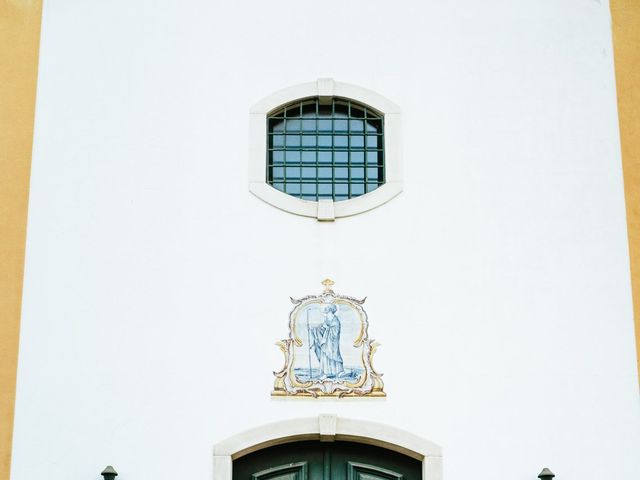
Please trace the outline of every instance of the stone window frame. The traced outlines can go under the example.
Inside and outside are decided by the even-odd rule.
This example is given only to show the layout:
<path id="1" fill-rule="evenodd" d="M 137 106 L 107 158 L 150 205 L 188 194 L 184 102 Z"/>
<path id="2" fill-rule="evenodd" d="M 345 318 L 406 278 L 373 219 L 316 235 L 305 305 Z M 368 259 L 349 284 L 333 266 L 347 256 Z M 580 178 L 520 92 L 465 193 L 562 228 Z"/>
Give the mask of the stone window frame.
<path id="1" fill-rule="evenodd" d="M 249 191 L 267 203 L 285 211 L 298 215 L 315 218 L 320 221 L 329 221 L 362 213 L 382 205 L 402 192 L 401 112 L 399 107 L 391 101 L 379 94 L 365 88 L 324 78 L 283 89 L 264 98 L 251 107 L 250 114 Z M 349 99 L 373 108 L 384 116 L 384 135 L 385 183 L 370 193 L 346 200 L 337 202 L 327 199 L 317 201 L 303 200 L 279 191 L 268 184 L 266 176 L 268 152 L 267 139 L 268 130 L 267 119 L 269 114 L 287 104 L 316 96 L 322 101 L 337 97 Z"/>

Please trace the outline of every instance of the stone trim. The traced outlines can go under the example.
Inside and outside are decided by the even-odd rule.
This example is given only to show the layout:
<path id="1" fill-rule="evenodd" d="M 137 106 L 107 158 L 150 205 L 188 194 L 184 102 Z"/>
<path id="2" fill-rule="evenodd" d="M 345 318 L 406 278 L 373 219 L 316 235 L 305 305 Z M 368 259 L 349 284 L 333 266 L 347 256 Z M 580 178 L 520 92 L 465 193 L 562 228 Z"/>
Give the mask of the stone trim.
<path id="1" fill-rule="evenodd" d="M 373 445 L 399 452 L 421 461 L 423 465 L 423 480 L 442 480 L 442 448 L 436 444 L 409 432 L 380 423 L 339 417 L 332 414 L 322 414 L 318 416 L 285 420 L 260 426 L 233 436 L 215 445 L 213 452 L 214 465 L 213 480 L 232 480 L 232 462 L 240 457 L 271 446 L 306 440 L 332 441 L 341 440 Z"/>

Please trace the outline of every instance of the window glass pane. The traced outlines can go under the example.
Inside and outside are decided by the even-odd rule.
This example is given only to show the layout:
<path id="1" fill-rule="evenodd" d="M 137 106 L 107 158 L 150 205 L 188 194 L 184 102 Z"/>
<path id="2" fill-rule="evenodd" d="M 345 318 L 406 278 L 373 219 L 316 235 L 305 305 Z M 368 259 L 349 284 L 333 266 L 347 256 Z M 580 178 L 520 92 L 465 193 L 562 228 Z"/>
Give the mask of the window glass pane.
<path id="1" fill-rule="evenodd" d="M 305 167 L 303 168 L 302 169 L 302 178 L 307 179 L 316 178 L 316 168 L 314 167 Z"/>
<path id="2" fill-rule="evenodd" d="M 318 120 L 317 125 L 318 123 L 318 131 L 324 132 L 328 132 L 332 131 L 332 122 L 329 118 L 325 120 L 321 119 L 322 120 Z"/>
<path id="3" fill-rule="evenodd" d="M 364 180 L 364 168 L 353 168 L 352 166 L 351 171 L 351 179 L 354 180 Z"/>
<path id="4" fill-rule="evenodd" d="M 318 138 L 318 146 L 321 147 L 331 147 L 332 145 L 332 137 L 329 135 L 320 135 Z"/>
<path id="5" fill-rule="evenodd" d="M 315 147 L 316 145 L 316 136 L 314 135 L 306 135 L 302 136 L 302 146 L 305 147 Z"/>
<path id="6" fill-rule="evenodd" d="M 286 151 L 286 163 L 299 163 L 300 161 L 300 151 Z"/>
<path id="7" fill-rule="evenodd" d="M 332 161 L 332 152 L 328 151 L 323 151 L 325 152 L 318 152 L 318 159 L 319 163 L 331 163 Z"/>
<path id="8" fill-rule="evenodd" d="M 348 195 L 349 189 L 349 185 L 345 183 L 343 184 L 335 184 L 334 186 L 334 190 L 336 195 Z"/>
<path id="9" fill-rule="evenodd" d="M 362 109 L 353 105 L 351 107 L 351 117 L 359 118 L 363 118 L 365 116 L 364 113 L 364 109 Z"/>
<path id="10" fill-rule="evenodd" d="M 285 192 L 290 194 L 299 195 L 300 193 L 300 184 L 298 183 L 286 183 L 285 188 Z"/>
<path id="11" fill-rule="evenodd" d="M 364 184 L 352 184 L 351 187 L 351 192 L 352 196 L 362 195 L 365 193 L 364 190 Z"/>
<path id="12" fill-rule="evenodd" d="M 302 130 L 308 132 L 315 132 L 316 128 L 316 121 L 314 120 L 302 120 Z"/>
<path id="13" fill-rule="evenodd" d="M 334 103 L 334 114 L 335 118 L 348 118 L 349 112 L 349 105 L 350 104 L 338 101 Z"/>
<path id="14" fill-rule="evenodd" d="M 364 162 L 364 152 L 351 152 L 350 155 L 350 162 L 353 164 L 363 164 Z"/>
<path id="15" fill-rule="evenodd" d="M 275 132 L 279 132 L 284 131 L 284 120 L 280 119 L 272 119 L 269 121 L 270 127 L 270 131 Z"/>
<path id="16" fill-rule="evenodd" d="M 346 168 L 335 168 L 335 176 L 336 180 L 347 180 L 348 178 L 348 169 Z"/>
<path id="17" fill-rule="evenodd" d="M 343 164 L 348 162 L 349 154 L 349 153 L 345 151 L 340 151 L 342 152 L 334 152 L 334 162 L 337 163 L 343 163 Z"/>
<path id="18" fill-rule="evenodd" d="M 301 108 L 301 104 L 296 104 L 298 105 L 294 105 L 288 106 L 285 110 L 285 116 L 288 117 L 299 117 Z"/>
<path id="19" fill-rule="evenodd" d="M 286 135 L 286 146 L 289 147 L 296 147 L 300 146 L 300 136 L 296 135 Z"/>
<path id="20" fill-rule="evenodd" d="M 348 147 L 348 145 L 349 137 L 345 135 L 340 135 L 342 136 L 334 136 L 334 147 L 339 148 L 344 148 Z"/>
<path id="21" fill-rule="evenodd" d="M 367 152 L 366 156 L 368 165 L 369 164 L 377 164 L 378 162 L 378 152 L 374 152 Z"/>
<path id="22" fill-rule="evenodd" d="M 377 181 L 378 179 L 378 168 L 367 168 L 367 180 L 372 180 Z"/>
<path id="23" fill-rule="evenodd" d="M 272 154 L 272 159 L 273 163 L 280 163 L 284 162 L 284 151 L 273 151 Z"/>
<path id="24" fill-rule="evenodd" d="M 366 121 L 367 126 L 366 128 L 368 133 L 382 133 L 382 124 L 381 120 L 377 120 L 367 119 L 367 123 Z"/>
<path id="25" fill-rule="evenodd" d="M 361 120 L 351 120 L 350 123 L 350 128 L 351 132 L 362 132 L 364 128 L 364 122 Z"/>
<path id="26" fill-rule="evenodd" d="M 372 135 L 368 135 L 367 138 L 367 147 L 370 148 L 377 148 L 378 144 L 378 136 Z"/>
<path id="27" fill-rule="evenodd" d="M 272 136 L 272 145 L 275 147 L 280 147 L 284 146 L 284 136 L 280 135 L 276 135 Z"/>
<path id="28" fill-rule="evenodd" d="M 318 115 L 324 117 L 331 117 L 332 115 L 332 105 L 318 105 Z"/>
<path id="29" fill-rule="evenodd" d="M 284 191 L 284 184 L 282 183 L 273 183 L 273 185 L 272 186 L 278 190 L 283 191 Z"/>
<path id="30" fill-rule="evenodd" d="M 315 116 L 316 108 L 316 104 L 315 100 L 310 102 L 304 103 L 302 106 L 302 116 L 305 117 L 311 117 Z"/>
<path id="31" fill-rule="evenodd" d="M 334 129 L 335 131 L 346 132 L 348 131 L 348 127 L 349 123 L 347 119 L 341 120 L 343 119 L 339 119 L 334 121 Z"/>
<path id="32" fill-rule="evenodd" d="M 317 187 L 315 183 L 313 184 L 302 184 L 301 190 L 303 195 L 313 195 L 314 199 L 317 191 Z"/>
<path id="33" fill-rule="evenodd" d="M 323 179 L 332 179 L 332 170 L 334 170 L 330 167 L 319 167 L 318 170 L 318 178 Z"/>
<path id="34" fill-rule="evenodd" d="M 284 177 L 284 168 L 282 167 L 274 167 L 273 170 L 273 176 L 274 180 L 282 180 Z"/>
<path id="35" fill-rule="evenodd" d="M 364 137 L 362 136 L 356 135 L 351 137 L 351 147 L 356 148 L 363 148 L 364 146 Z"/>
<path id="36" fill-rule="evenodd" d="M 316 152 L 314 151 L 303 151 L 302 154 L 302 162 L 305 163 L 315 163 L 316 161 Z"/>
<path id="37" fill-rule="evenodd" d="M 294 179 L 299 179 L 301 171 L 300 167 L 286 167 L 286 174 L 287 180 Z"/>
<path id="38" fill-rule="evenodd" d="M 318 187 L 318 194 L 324 196 L 328 195 L 332 195 L 332 192 L 333 188 L 332 184 L 319 184 Z"/>
<path id="39" fill-rule="evenodd" d="M 289 132 L 299 132 L 301 125 L 301 121 L 297 119 L 293 120 L 286 120 L 286 131 Z"/>

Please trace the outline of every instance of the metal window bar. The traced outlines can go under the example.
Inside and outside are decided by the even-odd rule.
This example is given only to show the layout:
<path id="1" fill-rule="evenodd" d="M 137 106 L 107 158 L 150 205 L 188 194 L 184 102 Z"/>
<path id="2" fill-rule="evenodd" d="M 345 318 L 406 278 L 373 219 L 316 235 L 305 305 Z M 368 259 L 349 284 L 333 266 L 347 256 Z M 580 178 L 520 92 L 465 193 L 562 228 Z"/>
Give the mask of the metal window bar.
<path id="1" fill-rule="evenodd" d="M 328 198 L 339 201 L 360 196 L 373 191 L 385 182 L 384 153 L 384 117 L 363 105 L 344 98 L 333 98 L 330 105 L 321 105 L 317 97 L 290 104 L 268 116 L 267 182 L 272 186 L 290 195 L 306 200 Z"/>

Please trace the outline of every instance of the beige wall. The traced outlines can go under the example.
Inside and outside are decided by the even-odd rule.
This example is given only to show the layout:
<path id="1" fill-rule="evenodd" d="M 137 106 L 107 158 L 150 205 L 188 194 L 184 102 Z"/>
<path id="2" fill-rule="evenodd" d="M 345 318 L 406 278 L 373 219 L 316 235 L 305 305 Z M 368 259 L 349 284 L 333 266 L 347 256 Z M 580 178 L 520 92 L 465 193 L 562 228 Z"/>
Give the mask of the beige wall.
<path id="1" fill-rule="evenodd" d="M 632 286 L 633 291 L 636 344 L 638 355 L 638 363 L 640 372 L 640 71 L 638 67 L 640 59 L 640 4 L 637 0 L 610 0 L 612 18 L 619 119 L 627 214 Z"/>
<path id="2" fill-rule="evenodd" d="M 0 326 L 0 434 L 0 480 L 9 478 L 19 334 L 27 213 L 36 88 L 41 14 L 41 0 L 0 0 L 0 210 Z"/>

